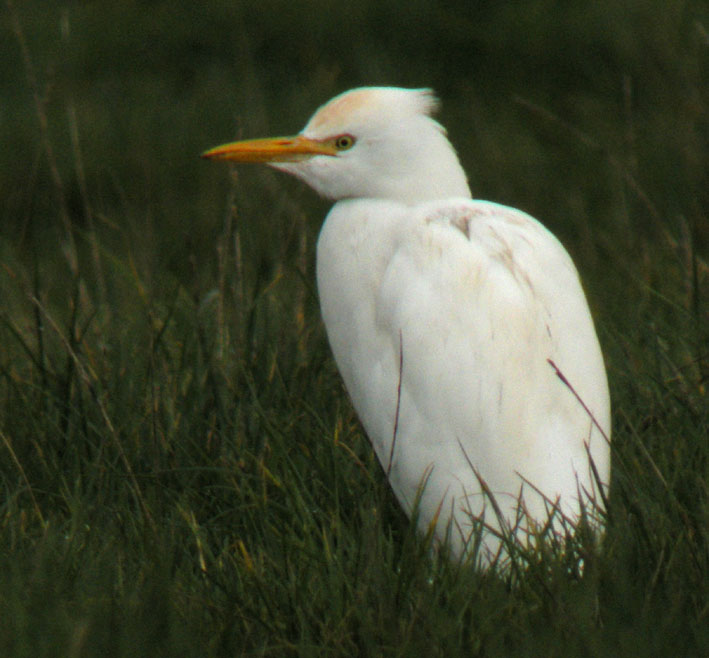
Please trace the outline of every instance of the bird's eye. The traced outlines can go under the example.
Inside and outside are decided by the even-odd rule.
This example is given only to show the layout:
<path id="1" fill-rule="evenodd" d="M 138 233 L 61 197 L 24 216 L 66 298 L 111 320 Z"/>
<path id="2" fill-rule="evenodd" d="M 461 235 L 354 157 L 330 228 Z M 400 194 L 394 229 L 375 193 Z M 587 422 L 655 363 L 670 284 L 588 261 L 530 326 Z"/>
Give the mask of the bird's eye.
<path id="1" fill-rule="evenodd" d="M 334 143 L 337 150 L 342 151 L 350 149 L 354 145 L 355 141 L 354 137 L 348 134 L 344 134 L 339 136 L 335 138 Z"/>

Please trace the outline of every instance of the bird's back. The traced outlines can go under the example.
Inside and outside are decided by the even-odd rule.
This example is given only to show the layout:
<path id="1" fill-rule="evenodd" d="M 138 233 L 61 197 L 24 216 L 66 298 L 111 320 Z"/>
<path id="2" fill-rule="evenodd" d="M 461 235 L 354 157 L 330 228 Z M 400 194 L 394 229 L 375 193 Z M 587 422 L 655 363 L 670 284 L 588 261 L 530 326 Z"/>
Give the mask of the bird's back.
<path id="1" fill-rule="evenodd" d="M 394 490 L 408 513 L 420 492 L 419 521 L 425 528 L 438 516 L 437 534 L 442 537 L 451 521 L 451 548 L 461 555 L 471 530 L 471 518 L 485 514 L 485 522 L 499 528 L 488 494 L 492 494 L 508 525 L 514 525 L 520 488 L 528 515 L 542 525 L 547 519 L 546 502 L 560 500 L 562 513 L 578 517 L 580 499 L 598 498 L 597 484 L 589 465 L 589 453 L 603 484 L 609 480 L 609 449 L 595 422 L 610 436 L 609 398 L 603 361 L 588 307 L 573 263 L 559 242 L 538 222 L 522 212 L 488 202 L 457 199 L 411 207 L 392 201 L 350 200 L 337 203 L 324 224 L 318 244 L 318 284 L 324 321 L 335 358 L 355 407 Z M 489 534 L 484 545 L 493 554 L 499 543 Z M 556 366 L 569 385 L 557 375 Z"/>

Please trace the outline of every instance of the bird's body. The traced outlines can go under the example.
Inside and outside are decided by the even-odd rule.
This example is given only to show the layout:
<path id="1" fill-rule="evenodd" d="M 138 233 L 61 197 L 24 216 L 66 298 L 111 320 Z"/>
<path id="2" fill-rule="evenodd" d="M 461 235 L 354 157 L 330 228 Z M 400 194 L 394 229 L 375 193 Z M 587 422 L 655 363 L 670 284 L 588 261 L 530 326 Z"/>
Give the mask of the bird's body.
<path id="1" fill-rule="evenodd" d="M 520 489 L 526 480 L 523 499 L 530 517 L 544 524 L 557 497 L 561 497 L 561 511 L 572 519 L 579 516 L 579 492 L 598 493 L 589 463 L 586 443 L 599 473 L 608 476 L 608 445 L 572 391 L 557 376 L 551 362 L 558 367 L 604 428 L 609 427 L 607 387 L 601 354 L 575 268 L 562 246 L 543 226 L 522 212 L 487 202 L 455 199 L 409 207 L 396 202 L 351 200 L 338 203 L 328 216 L 319 237 L 317 267 L 321 310 L 334 356 L 353 402 L 394 491 L 409 514 L 422 486 L 418 518 L 424 530 L 436 516 L 441 503 L 439 536 L 445 533 L 448 520 L 455 520 L 449 539 L 454 552 L 460 555 L 473 527 L 471 521 L 486 510 L 485 521 L 498 529 L 497 517 L 479 479 L 483 479 L 510 525 L 514 526 Z M 499 544 L 489 536 L 485 548 L 494 554 Z M 550 502 L 549 506 L 530 485 L 537 488 Z"/>
<path id="2" fill-rule="evenodd" d="M 317 246 L 317 278 L 322 313 L 332 351 L 354 406 L 396 495 L 408 515 L 417 507 L 420 528 L 434 527 L 437 538 L 447 540 L 454 555 L 465 555 L 477 521 L 486 524 L 479 560 L 486 564 L 500 549 L 499 532 L 508 530 L 524 544 L 528 532 L 546 524 L 555 505 L 566 518 L 576 519 L 590 499 L 600 504 L 599 485 L 608 486 L 610 417 L 608 389 L 601 352 L 576 269 L 564 248 L 542 225 L 522 211 L 470 198 L 466 177 L 440 125 L 429 117 L 435 102 L 428 91 L 366 87 L 342 94 L 319 110 L 298 137 L 237 143 L 211 150 L 206 156 L 243 161 L 263 161 L 301 177 L 318 191 L 337 200 L 324 223 Z"/>

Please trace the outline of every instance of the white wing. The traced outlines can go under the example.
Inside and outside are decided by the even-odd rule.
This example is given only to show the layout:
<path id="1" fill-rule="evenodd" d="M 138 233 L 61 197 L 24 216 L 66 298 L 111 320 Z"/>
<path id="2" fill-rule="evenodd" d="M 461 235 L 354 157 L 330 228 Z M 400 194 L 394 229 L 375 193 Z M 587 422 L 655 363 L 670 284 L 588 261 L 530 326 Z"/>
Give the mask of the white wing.
<path id="1" fill-rule="evenodd" d="M 409 513 L 421 486 L 425 484 L 419 505 L 420 523 L 424 528 L 438 519 L 437 535 L 442 536 L 449 520 L 460 530 L 451 536 L 453 551 L 462 552 L 474 518 L 490 508 L 477 474 L 486 482 L 512 526 L 522 485 L 524 502 L 530 517 L 544 524 L 549 514 L 535 487 L 550 500 L 560 500 L 563 513 L 577 516 L 580 498 L 597 494 L 586 445 L 604 484 L 609 478 L 609 446 L 574 393 L 560 380 L 549 361 L 557 366 L 608 436 L 610 431 L 609 400 L 604 365 L 589 310 L 573 263 L 557 239 L 529 215 L 497 204 L 461 199 L 410 207 L 389 201 L 353 200 L 339 202 L 328 215 L 318 242 L 318 283 L 323 317 L 334 356 L 356 409 L 400 502 Z M 486 546 L 494 553 L 497 543 L 490 537 Z M 489 512 L 485 522 L 496 525 Z"/>

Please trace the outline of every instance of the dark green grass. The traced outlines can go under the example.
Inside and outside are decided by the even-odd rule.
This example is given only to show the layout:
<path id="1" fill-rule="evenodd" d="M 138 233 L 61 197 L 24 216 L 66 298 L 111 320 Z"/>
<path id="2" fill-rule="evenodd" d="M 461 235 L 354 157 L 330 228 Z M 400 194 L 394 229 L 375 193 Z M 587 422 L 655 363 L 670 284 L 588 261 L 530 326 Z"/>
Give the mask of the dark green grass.
<path id="1" fill-rule="evenodd" d="M 692 2 L 505 3 L 442 9 L 437 2 L 364 2 L 339 6 L 273 1 L 264 3 L 212 2 L 181 10 L 172 3 L 10 3 L 0 11 L 0 199 L 0 656 L 221 656 L 252 655 L 517 656 L 708 655 L 709 648 L 709 293 L 707 9 Z M 520 569 L 482 573 L 433 555 L 399 509 L 343 391 L 320 326 L 313 274 L 314 242 L 327 206 L 295 182 L 265 171 L 239 170 L 238 177 L 196 158 L 203 149 L 235 136 L 294 132 L 318 104 L 345 88 L 374 83 L 435 87 L 444 98 L 443 119 L 469 173 L 475 194 L 531 211 L 561 237 L 580 267 L 606 356 L 613 398 L 613 471 L 607 533 L 599 548 L 582 532 L 567 545 L 520 557 Z"/>

